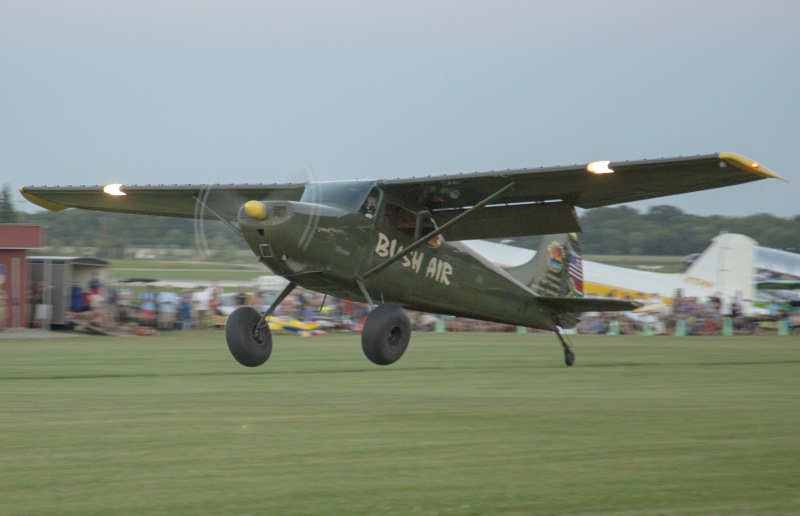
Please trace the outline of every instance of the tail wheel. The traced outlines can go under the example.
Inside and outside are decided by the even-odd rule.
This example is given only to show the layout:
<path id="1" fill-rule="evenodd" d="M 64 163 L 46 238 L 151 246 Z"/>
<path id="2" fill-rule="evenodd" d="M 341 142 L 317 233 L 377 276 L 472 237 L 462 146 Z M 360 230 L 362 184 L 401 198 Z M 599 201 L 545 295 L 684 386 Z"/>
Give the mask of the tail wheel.
<path id="1" fill-rule="evenodd" d="M 262 365 L 270 356 L 272 349 L 272 337 L 268 324 L 260 325 L 262 321 L 262 314 L 250 307 L 241 307 L 234 311 L 228 318 L 225 329 L 227 343 L 230 351 L 234 358 L 241 364 L 248 367 L 256 367 Z"/>
<path id="2" fill-rule="evenodd" d="M 388 365 L 397 361 L 406 351 L 411 336 L 411 324 L 405 312 L 400 306 L 392 304 L 385 304 L 377 307 L 368 315 L 362 333 L 362 348 L 366 357 L 372 362 L 378 365 Z"/>
<path id="3" fill-rule="evenodd" d="M 571 349 L 567 349 L 565 350 L 564 351 L 564 355 L 565 363 L 568 367 L 573 365 L 575 361 L 575 357 L 574 353 Z"/>
<path id="4" fill-rule="evenodd" d="M 559 340 L 562 346 L 564 353 L 564 358 L 566 366 L 572 366 L 575 362 L 575 355 L 573 350 L 571 346 L 567 340 L 560 327 L 556 329 L 555 333 Z"/>

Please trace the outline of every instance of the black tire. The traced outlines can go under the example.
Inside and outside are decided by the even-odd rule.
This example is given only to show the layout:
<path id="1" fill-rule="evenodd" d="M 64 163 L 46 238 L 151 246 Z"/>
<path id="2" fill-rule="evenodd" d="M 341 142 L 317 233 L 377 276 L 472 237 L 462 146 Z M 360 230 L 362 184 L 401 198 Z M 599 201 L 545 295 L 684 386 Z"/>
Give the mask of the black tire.
<path id="1" fill-rule="evenodd" d="M 575 355 L 573 351 L 569 350 L 565 350 L 564 355 L 565 360 L 565 364 L 568 366 L 572 366 L 575 362 Z"/>
<path id="2" fill-rule="evenodd" d="M 375 308 L 368 316 L 362 332 L 362 348 L 365 355 L 370 361 L 378 365 L 388 365 L 397 361 L 404 353 L 409 343 L 411 332 L 411 325 L 408 317 L 402 307 L 392 304 L 384 304 Z"/>
<path id="3" fill-rule="evenodd" d="M 237 309 L 228 317 L 225 328 L 227 344 L 232 355 L 240 364 L 249 367 L 257 367 L 267 361 L 271 354 L 272 348 L 272 338 L 269 326 L 265 323 L 262 327 L 257 328 L 263 316 L 252 307 L 242 307 Z"/>

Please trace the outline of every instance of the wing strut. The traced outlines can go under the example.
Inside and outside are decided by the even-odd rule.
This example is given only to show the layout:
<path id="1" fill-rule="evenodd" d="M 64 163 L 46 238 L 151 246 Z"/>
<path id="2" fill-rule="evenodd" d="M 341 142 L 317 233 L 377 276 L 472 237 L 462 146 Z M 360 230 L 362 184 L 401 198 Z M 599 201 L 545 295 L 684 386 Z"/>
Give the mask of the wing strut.
<path id="1" fill-rule="evenodd" d="M 375 309 L 375 305 L 366 287 L 361 279 L 356 279 L 356 282 L 358 286 L 362 292 L 368 303 L 371 309 Z"/>
<path id="2" fill-rule="evenodd" d="M 516 182 L 511 182 L 481 201 L 438 228 L 421 237 L 400 252 L 369 270 L 361 278 L 366 279 L 378 272 L 379 272 L 418 248 L 431 239 L 439 235 L 451 227 L 498 197 L 514 186 Z"/>

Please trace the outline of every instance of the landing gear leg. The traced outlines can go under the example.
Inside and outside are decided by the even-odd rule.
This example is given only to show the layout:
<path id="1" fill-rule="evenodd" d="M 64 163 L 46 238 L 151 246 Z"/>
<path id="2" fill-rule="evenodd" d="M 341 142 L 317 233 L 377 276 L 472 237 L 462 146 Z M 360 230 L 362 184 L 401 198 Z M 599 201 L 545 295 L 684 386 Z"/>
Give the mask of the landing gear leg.
<path id="1" fill-rule="evenodd" d="M 272 349 L 272 338 L 267 319 L 274 311 L 280 302 L 297 286 L 291 282 L 263 315 L 251 307 L 240 307 L 229 316 L 225 326 L 227 344 L 232 355 L 239 363 L 248 367 L 256 367 L 261 365 L 269 359 Z"/>
<path id="2" fill-rule="evenodd" d="M 575 361 L 575 355 L 570 344 L 567 340 L 565 335 L 559 326 L 555 332 L 561 344 L 564 351 L 564 358 L 566 366 L 572 366 Z"/>

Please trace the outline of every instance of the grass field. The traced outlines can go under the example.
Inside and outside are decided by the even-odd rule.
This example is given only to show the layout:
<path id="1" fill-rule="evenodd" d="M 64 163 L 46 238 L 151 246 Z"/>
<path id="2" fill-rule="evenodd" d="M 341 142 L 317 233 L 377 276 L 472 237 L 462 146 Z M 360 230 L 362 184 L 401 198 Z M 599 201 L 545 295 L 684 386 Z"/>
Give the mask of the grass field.
<path id="1" fill-rule="evenodd" d="M 371 364 L 361 354 L 358 334 L 339 334 L 307 339 L 278 335 L 271 361 L 257 369 L 242 368 L 230 358 L 221 332 L 184 332 L 137 338 L 86 337 L 43 340 L 0 339 L 0 514 L 284 514 L 497 514 L 565 513 L 666 514 L 800 514 L 800 341 L 796 338 L 687 338 L 576 336 L 577 365 L 566 369 L 556 339 L 549 335 L 485 334 L 415 334 L 405 358 L 385 369 Z"/>

